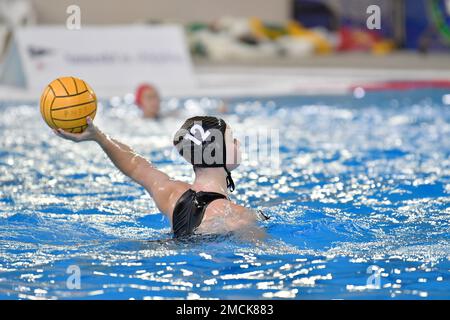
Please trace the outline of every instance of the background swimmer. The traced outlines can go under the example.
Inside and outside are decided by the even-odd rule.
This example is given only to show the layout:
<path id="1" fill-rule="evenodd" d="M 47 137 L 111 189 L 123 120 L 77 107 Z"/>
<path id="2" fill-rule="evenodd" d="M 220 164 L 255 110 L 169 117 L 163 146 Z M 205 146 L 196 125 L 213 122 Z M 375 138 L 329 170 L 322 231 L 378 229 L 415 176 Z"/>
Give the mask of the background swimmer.
<path id="1" fill-rule="evenodd" d="M 161 110 L 161 97 L 159 91 L 153 84 L 145 83 L 138 86 L 135 93 L 135 103 L 139 108 L 142 112 L 142 117 L 149 119 L 157 119 L 161 117 L 170 116 L 180 116 L 180 110 Z M 220 100 L 218 106 L 212 110 L 205 110 L 205 112 L 211 112 L 221 114 L 228 112 L 228 104 L 225 100 Z"/>
<path id="2" fill-rule="evenodd" d="M 234 138 L 231 128 L 221 119 L 214 117 L 194 117 L 187 120 L 174 136 L 174 144 L 181 155 L 193 165 L 195 176 L 194 184 L 190 184 L 172 179 L 126 145 L 106 135 L 97 127 L 93 123 L 91 118 L 87 118 L 88 128 L 81 134 L 68 133 L 60 129 L 53 130 L 58 136 L 75 142 L 88 141 L 93 141 L 99 144 L 117 168 L 123 173 L 145 188 L 152 198 L 159 209 L 170 221 L 174 235 L 178 237 L 191 235 L 195 232 L 202 233 L 226 233 L 241 230 L 249 231 L 251 235 L 259 237 L 263 235 L 262 230 L 254 223 L 259 219 L 256 213 L 229 200 L 227 190 L 234 190 L 234 183 L 231 177 L 231 171 L 239 166 L 241 159 L 240 142 Z"/>
<path id="3" fill-rule="evenodd" d="M 145 118 L 149 118 L 154 119 L 160 117 L 161 101 L 160 96 L 158 91 L 154 85 L 148 84 L 142 84 L 136 89 L 135 98 L 135 102 L 138 107 L 142 110 L 142 116 Z"/>

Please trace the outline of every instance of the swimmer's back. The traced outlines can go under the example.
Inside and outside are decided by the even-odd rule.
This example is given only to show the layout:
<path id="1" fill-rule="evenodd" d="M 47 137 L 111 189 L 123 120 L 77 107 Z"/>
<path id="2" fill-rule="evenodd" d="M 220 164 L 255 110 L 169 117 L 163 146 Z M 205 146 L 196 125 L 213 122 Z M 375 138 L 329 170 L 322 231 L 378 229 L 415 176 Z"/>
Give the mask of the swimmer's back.
<path id="1" fill-rule="evenodd" d="M 255 224 L 257 220 L 257 217 L 254 212 L 244 207 L 234 203 L 226 199 L 220 199 L 213 202 L 207 207 L 202 223 L 197 230 L 201 233 L 226 233 L 246 228 Z"/>
<path id="2" fill-rule="evenodd" d="M 210 201 L 206 203 L 198 228 L 195 230 L 201 233 L 225 233 L 237 230 L 256 223 L 257 217 L 255 213 L 242 206 L 236 204 L 229 200 L 225 196 L 219 197 L 212 197 Z M 168 202 L 170 205 L 166 208 L 167 210 L 166 214 L 171 222 L 172 228 L 174 228 L 174 223 L 179 223 L 174 221 L 174 212 L 175 210 L 179 211 L 181 207 L 195 206 L 195 204 L 189 202 L 193 200 L 187 197 L 186 196 L 189 190 L 193 191 L 193 186 L 186 183 L 177 181 L 169 197 Z M 201 190 L 195 190 L 196 194 L 203 192 L 208 193 L 207 191 Z M 188 201 L 187 203 L 180 203 L 180 200 L 184 202 Z"/>
<path id="3" fill-rule="evenodd" d="M 253 226 L 258 219 L 254 212 L 227 199 L 216 199 L 206 205 L 201 221 L 196 230 L 200 233 L 226 233 Z M 182 196 L 189 190 L 195 189 L 196 193 L 201 191 L 208 192 L 201 188 L 197 188 L 190 184 L 183 182 L 169 179 L 165 174 L 163 179 L 159 179 L 159 184 L 147 184 L 146 188 L 154 199 L 157 206 L 167 217 L 171 223 L 172 231 L 174 226 L 174 211 Z M 193 203 L 185 203 L 184 206 L 193 206 Z"/>

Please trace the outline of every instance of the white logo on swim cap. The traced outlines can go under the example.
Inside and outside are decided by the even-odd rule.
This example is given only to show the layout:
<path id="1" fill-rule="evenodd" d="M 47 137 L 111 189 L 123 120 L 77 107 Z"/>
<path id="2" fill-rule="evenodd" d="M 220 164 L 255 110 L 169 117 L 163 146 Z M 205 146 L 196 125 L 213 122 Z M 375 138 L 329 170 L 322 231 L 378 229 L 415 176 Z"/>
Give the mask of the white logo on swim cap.
<path id="1" fill-rule="evenodd" d="M 201 145 L 202 142 L 203 141 L 204 141 L 209 137 L 210 133 L 210 131 L 209 130 L 205 132 L 202 126 L 195 124 L 190 130 L 190 132 L 194 135 L 192 135 L 189 133 L 188 133 L 183 137 L 186 139 L 188 139 L 195 143 L 197 145 Z M 194 137 L 196 131 L 199 131 L 201 136 L 202 141 L 201 141 Z"/>

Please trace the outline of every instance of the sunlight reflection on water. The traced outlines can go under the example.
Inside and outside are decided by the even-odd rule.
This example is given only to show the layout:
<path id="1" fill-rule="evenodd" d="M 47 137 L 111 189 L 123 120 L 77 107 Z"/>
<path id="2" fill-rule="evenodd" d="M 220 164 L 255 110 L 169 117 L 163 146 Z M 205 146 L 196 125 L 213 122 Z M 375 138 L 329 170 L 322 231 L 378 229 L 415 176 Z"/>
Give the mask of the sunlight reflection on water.
<path id="1" fill-rule="evenodd" d="M 279 130 L 281 164 L 279 170 L 272 170 L 269 163 L 246 161 L 234 174 L 238 186 L 233 198 L 248 206 L 264 210 L 272 218 L 264 224 L 270 238 L 255 244 L 246 243 L 235 237 L 225 237 L 182 243 L 171 240 L 169 223 L 161 216 L 147 194 L 116 170 L 94 143 L 75 144 L 56 138 L 41 120 L 36 105 L 6 104 L 1 107 L 0 132 L 0 297 L 33 299 L 84 298 L 126 299 L 131 298 L 262 298 L 266 299 L 361 298 L 449 298 L 448 280 L 450 276 L 449 212 L 450 172 L 450 108 L 442 104 L 443 93 L 438 90 L 414 93 L 370 94 L 356 101 L 350 97 L 282 97 L 267 99 L 235 99 L 230 104 L 232 112 L 224 116 L 239 138 L 258 128 Z M 215 105 L 215 99 L 172 100 L 167 102 L 171 109 L 190 106 L 177 117 L 154 121 L 141 119 L 134 106 L 119 104 L 113 108 L 104 102 L 95 121 L 104 131 L 131 145 L 173 178 L 191 181 L 191 168 L 173 156 L 172 135 L 190 113 Z M 67 269 L 72 264 L 81 268 L 81 290 L 67 289 Z M 380 268 L 380 289 L 368 284 L 367 268 L 372 265 Z"/>

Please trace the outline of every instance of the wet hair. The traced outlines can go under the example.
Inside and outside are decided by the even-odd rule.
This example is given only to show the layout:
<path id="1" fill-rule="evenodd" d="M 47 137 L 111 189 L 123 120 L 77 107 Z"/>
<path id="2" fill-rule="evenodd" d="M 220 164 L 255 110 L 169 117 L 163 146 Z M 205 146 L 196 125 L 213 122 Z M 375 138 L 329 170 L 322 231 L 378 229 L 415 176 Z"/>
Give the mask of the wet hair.
<path id="1" fill-rule="evenodd" d="M 187 119 L 174 136 L 173 143 L 177 150 L 187 161 L 193 165 L 194 169 L 198 168 L 215 167 L 223 167 L 227 175 L 226 179 L 227 187 L 230 191 L 234 190 L 235 186 L 230 173 L 226 166 L 226 152 L 225 133 L 227 126 L 226 122 L 220 118 L 208 116 L 198 116 Z"/>

